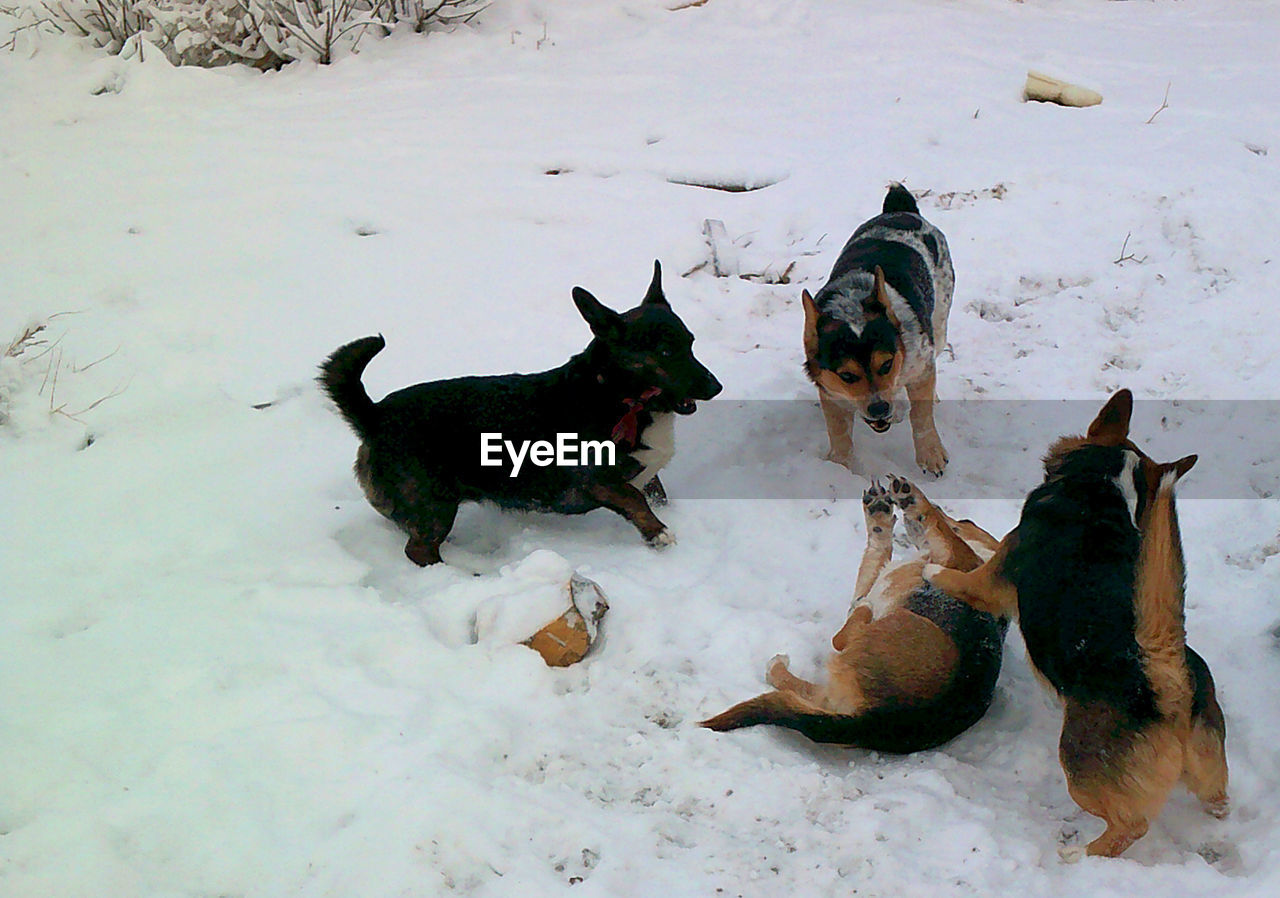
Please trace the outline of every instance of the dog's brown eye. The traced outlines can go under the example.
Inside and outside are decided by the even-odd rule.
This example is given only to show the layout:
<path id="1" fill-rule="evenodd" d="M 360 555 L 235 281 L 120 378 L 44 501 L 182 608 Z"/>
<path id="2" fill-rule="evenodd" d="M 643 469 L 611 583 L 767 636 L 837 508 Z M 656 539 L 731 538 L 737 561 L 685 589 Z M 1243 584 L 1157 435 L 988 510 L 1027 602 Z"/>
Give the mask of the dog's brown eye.
<path id="1" fill-rule="evenodd" d="M 879 376 L 884 376 L 888 374 L 892 368 L 893 362 L 891 360 L 886 362 L 880 367 L 878 372 Z"/>
<path id="2" fill-rule="evenodd" d="M 844 371 L 839 373 L 839 377 L 845 382 L 851 384 L 858 382 L 861 379 L 859 375 L 852 372 Z"/>

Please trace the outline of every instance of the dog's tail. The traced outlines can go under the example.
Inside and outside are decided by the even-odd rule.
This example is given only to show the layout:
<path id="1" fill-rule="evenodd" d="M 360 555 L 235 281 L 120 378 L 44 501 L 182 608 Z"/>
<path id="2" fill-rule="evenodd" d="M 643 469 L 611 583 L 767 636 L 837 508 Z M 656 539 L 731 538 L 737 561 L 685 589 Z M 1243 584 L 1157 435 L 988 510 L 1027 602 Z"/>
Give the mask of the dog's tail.
<path id="1" fill-rule="evenodd" d="M 701 726 L 720 732 L 764 724 L 785 727 L 799 732 L 815 742 L 828 743 L 898 754 L 904 754 L 935 747 L 949 741 L 981 717 L 985 706 L 975 714 L 953 714 L 942 708 L 926 704 L 916 708 L 891 707 L 870 709 L 855 715 L 845 715 L 828 712 L 789 691 L 780 690 L 763 694 L 734 706 L 718 715 L 701 722 Z"/>
<path id="2" fill-rule="evenodd" d="M 1178 462 L 1160 466 L 1158 486 L 1143 519 L 1141 543 L 1135 579 L 1135 637 L 1143 655 L 1144 667 L 1156 697 L 1157 707 L 1163 716 L 1175 719 L 1189 717 L 1192 695 L 1191 675 L 1187 665 L 1184 616 L 1185 570 L 1174 498 L 1174 483 L 1195 461 L 1193 456 Z"/>
<path id="3" fill-rule="evenodd" d="M 913 195 L 900 183 L 894 182 L 890 187 L 884 201 L 882 212 L 885 214 L 901 212 L 906 212 L 919 215 L 919 208 Z"/>
<path id="4" fill-rule="evenodd" d="M 385 347 L 385 339 L 380 335 L 360 339 L 345 345 L 335 351 L 322 363 L 317 381 L 336 405 L 342 416 L 362 439 L 367 439 L 375 427 L 377 419 L 377 408 L 366 392 L 361 380 L 362 373 L 374 356 Z"/>

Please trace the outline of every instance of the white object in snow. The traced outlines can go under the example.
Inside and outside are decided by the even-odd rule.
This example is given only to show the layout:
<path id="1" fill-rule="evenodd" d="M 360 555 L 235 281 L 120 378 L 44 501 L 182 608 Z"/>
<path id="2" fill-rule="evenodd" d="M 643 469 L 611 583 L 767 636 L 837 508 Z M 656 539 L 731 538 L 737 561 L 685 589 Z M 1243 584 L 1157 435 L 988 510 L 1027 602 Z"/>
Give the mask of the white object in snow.
<path id="1" fill-rule="evenodd" d="M 1024 100 L 1031 100 L 1056 103 L 1060 105 L 1076 107 L 1086 107 L 1100 104 L 1103 99 L 1101 94 L 1090 89 L 1061 80 L 1037 71 L 1029 71 L 1024 89 Z"/>

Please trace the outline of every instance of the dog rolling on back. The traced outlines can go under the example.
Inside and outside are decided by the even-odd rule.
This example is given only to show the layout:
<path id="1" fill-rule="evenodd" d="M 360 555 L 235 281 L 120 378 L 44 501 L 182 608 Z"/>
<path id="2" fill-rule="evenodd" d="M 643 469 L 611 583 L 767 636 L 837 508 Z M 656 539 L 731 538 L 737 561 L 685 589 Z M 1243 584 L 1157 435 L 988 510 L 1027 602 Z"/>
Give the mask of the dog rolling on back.
<path id="1" fill-rule="evenodd" d="M 1145 833 L 1177 782 L 1182 781 L 1215 817 L 1228 813 L 1225 723 L 1208 666 L 1186 643 L 1183 615 L 1184 564 L 1174 501 L 1174 483 L 1194 465 L 1195 455 L 1165 465 L 1154 462 L 1127 438 L 1133 397 L 1121 390 L 1103 408 L 1084 437 L 1064 437 L 1051 446 L 1045 461 L 1046 481 L 1027 497 L 1019 524 L 984 566 L 969 572 L 927 570 L 929 581 L 983 610 L 1017 615 L 1032 664 L 1064 701 L 1060 756 L 1071 797 L 1086 811 L 1105 820 L 1107 829 L 1086 848 L 1089 855 L 1117 856 Z M 1079 851 L 1064 851 L 1073 860 Z"/>
<path id="2" fill-rule="evenodd" d="M 820 686 L 790 674 L 784 655 L 772 659 L 765 677 L 776 690 L 743 702 L 701 724 L 718 732 L 766 723 L 796 730 L 814 740 L 894 753 L 906 753 L 931 748 L 951 740 L 981 718 L 989 707 L 999 672 L 1007 622 L 974 609 L 923 582 L 922 571 L 927 561 L 972 569 L 997 546 L 997 541 L 970 521 L 956 522 L 932 504 L 910 482 L 894 477 L 888 491 L 874 484 L 864 495 L 867 545 L 858 574 L 855 601 L 847 622 L 831 641 L 836 651 L 828 661 L 828 683 Z M 922 554 L 914 560 L 891 563 L 895 505 L 900 509 L 908 536 Z"/>
<path id="3" fill-rule="evenodd" d="M 826 284 L 813 296 L 803 291 L 805 371 L 817 388 L 830 442 L 829 459 L 848 466 L 853 465 L 851 428 L 855 413 L 879 434 L 902 418 L 902 395 L 907 396 L 917 464 L 927 473 L 939 475 L 949 459 L 935 428 L 933 413 L 936 381 L 935 358 L 947 344 L 947 323 L 954 285 L 954 273 L 945 236 L 921 216 L 915 199 L 904 187 L 895 183 L 885 197 L 882 213 L 861 225 L 843 249 Z"/>
<path id="4" fill-rule="evenodd" d="M 663 497 L 658 472 L 674 455 L 673 414 L 689 414 L 721 390 L 719 382 L 692 354 L 693 337 L 669 305 L 662 290 L 660 266 L 655 262 L 653 278 L 642 304 L 624 314 L 612 311 L 581 287 L 573 291 L 574 302 L 594 334 L 586 349 L 561 367 L 540 373 L 469 377 L 420 384 L 394 392 L 375 404 L 359 379 L 367 365 L 386 344 L 381 336 L 360 339 L 335 351 L 321 367 L 320 384 L 361 440 L 355 467 L 357 478 L 372 506 L 407 532 L 406 556 L 421 566 L 441 561 L 440 550 L 462 501 L 490 501 L 504 507 L 578 514 L 604 506 L 628 518 L 651 545 L 662 546 L 675 541 L 667 528 L 653 513 L 641 489 Z M 574 465 L 504 464 L 481 463 L 485 434 L 499 434 L 502 441 L 526 447 L 541 441 L 557 446 L 559 435 L 571 435 L 583 445 L 612 442 L 617 447 L 611 464 L 602 450 L 576 459 Z"/>

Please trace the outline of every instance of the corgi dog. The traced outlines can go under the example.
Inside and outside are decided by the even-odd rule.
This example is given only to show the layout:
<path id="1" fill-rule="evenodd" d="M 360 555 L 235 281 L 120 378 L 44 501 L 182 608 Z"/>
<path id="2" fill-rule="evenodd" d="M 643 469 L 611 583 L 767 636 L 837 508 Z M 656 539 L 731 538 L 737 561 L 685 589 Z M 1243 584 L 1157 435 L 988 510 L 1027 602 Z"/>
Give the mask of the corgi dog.
<path id="1" fill-rule="evenodd" d="M 934 505 L 908 480 L 893 477 L 887 490 L 874 483 L 863 495 L 867 543 L 857 576 L 854 602 L 846 623 L 833 638 L 826 685 L 813 684 L 790 673 L 786 656 L 776 656 L 767 667 L 766 680 L 776 690 L 738 704 L 700 725 L 720 732 L 764 723 L 794 729 L 815 740 L 893 753 L 907 753 L 935 747 L 950 740 L 979 720 L 989 708 L 1000 668 L 1007 621 L 976 610 L 929 585 L 921 577 L 925 564 L 931 562 L 963 569 L 977 568 L 996 548 L 997 540 L 970 521 L 955 521 Z M 892 563 L 894 505 L 900 510 L 908 537 L 921 553 L 917 558 Z"/>
<path id="2" fill-rule="evenodd" d="M 1179 780 L 1199 799 L 1206 813 L 1223 818 L 1229 811 L 1224 718 L 1207 663 L 1186 644 L 1183 609 L 1185 574 L 1173 486 L 1197 461 L 1194 455 L 1166 464 L 1155 463 L 1128 438 L 1133 396 L 1123 389 L 1108 401 L 1083 436 L 1062 437 L 1052 445 L 1045 458 L 1045 481 L 1026 498 L 1019 523 L 985 564 L 968 572 L 928 568 L 925 575 L 933 585 L 989 613 L 1017 616 L 1032 666 L 1063 700 L 1064 717 L 1058 752 L 1070 795 L 1081 808 L 1106 822 L 1106 830 L 1086 846 L 1087 854 L 1115 857 L 1144 835 Z M 1063 859 L 1074 860 L 1084 853 L 1075 847 L 1063 850 Z"/>
<path id="3" fill-rule="evenodd" d="M 323 364 L 317 381 L 361 440 L 354 472 L 372 506 L 407 532 L 406 556 L 421 566 L 441 562 L 440 547 L 451 530 L 460 502 L 490 501 L 504 507 L 579 514 L 604 506 L 627 518 L 655 548 L 675 542 L 671 532 L 654 514 L 642 488 L 658 501 L 666 499 L 658 473 L 674 455 L 673 415 L 694 413 L 697 401 L 710 399 L 722 390 L 719 381 L 692 354 L 694 337 L 672 309 L 662 290 L 660 264 L 655 261 L 652 281 L 641 304 L 623 314 L 613 311 L 580 286 L 573 291 L 573 301 L 594 335 L 585 350 L 560 367 L 540 373 L 456 378 L 410 386 L 373 403 L 360 380 L 365 367 L 386 344 L 381 336 L 363 338 L 337 349 Z M 596 451 L 573 455 L 573 464 L 552 463 L 528 447 L 559 447 L 567 434 Z M 504 464 L 497 450 L 509 444 L 512 464 Z M 514 447 L 525 447 L 530 464 L 517 459 Z"/>
<path id="4" fill-rule="evenodd" d="M 891 185 L 881 214 L 860 225 L 842 251 L 825 285 L 813 296 L 803 290 L 805 371 L 817 390 L 831 445 L 827 459 L 853 467 L 852 428 L 856 414 L 876 433 L 883 433 L 903 418 L 903 396 L 907 397 L 917 465 L 927 474 L 942 475 L 949 458 L 934 425 L 936 358 L 947 344 L 947 323 L 954 286 L 954 273 L 946 238 L 921 216 L 913 195 L 900 184 Z"/>

